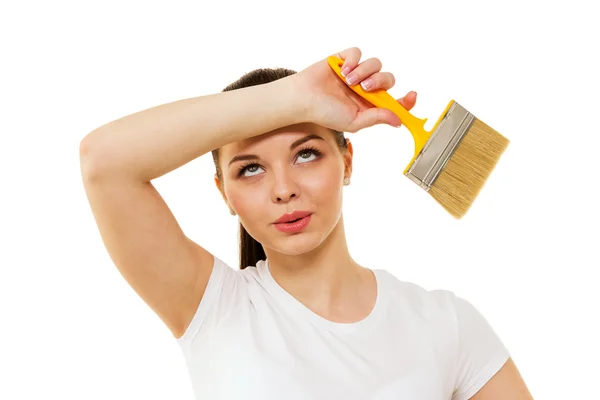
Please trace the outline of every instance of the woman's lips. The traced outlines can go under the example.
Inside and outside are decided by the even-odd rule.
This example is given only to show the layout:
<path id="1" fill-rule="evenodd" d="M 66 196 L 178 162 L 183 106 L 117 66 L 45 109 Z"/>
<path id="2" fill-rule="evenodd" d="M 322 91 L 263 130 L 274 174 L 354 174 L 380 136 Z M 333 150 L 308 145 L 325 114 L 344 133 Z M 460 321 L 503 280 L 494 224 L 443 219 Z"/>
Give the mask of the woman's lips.
<path id="1" fill-rule="evenodd" d="M 282 223 L 278 223 L 274 224 L 276 229 L 282 232 L 287 233 L 297 233 L 303 231 L 307 227 L 311 220 L 312 214 L 309 215 L 292 222 Z"/>

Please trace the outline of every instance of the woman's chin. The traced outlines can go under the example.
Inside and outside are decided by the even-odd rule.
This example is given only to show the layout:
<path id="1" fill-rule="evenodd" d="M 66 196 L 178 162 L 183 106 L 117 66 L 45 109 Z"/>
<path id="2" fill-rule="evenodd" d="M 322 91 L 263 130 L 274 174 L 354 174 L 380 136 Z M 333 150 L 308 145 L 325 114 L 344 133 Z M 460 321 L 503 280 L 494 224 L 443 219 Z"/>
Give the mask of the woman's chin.
<path id="1" fill-rule="evenodd" d="M 311 251 L 318 247 L 322 243 L 316 235 L 308 233 L 300 233 L 302 234 L 290 235 L 274 239 L 275 246 L 271 247 L 272 248 L 279 253 L 287 255 L 300 255 Z"/>

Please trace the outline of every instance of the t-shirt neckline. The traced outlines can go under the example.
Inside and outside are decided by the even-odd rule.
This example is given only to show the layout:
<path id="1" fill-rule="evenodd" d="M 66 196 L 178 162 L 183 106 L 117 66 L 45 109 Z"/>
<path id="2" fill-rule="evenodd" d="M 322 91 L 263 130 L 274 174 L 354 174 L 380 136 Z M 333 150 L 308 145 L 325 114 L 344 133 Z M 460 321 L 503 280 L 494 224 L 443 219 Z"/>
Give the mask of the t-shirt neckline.
<path id="1" fill-rule="evenodd" d="M 306 317 L 318 326 L 330 331 L 340 333 L 349 333 L 364 329 L 373 324 L 377 318 L 382 307 L 383 289 L 383 280 L 378 270 L 372 270 L 375 276 L 377 287 L 377 294 L 375 304 L 369 315 L 359 321 L 348 323 L 331 321 L 315 313 L 294 297 L 277 283 L 271 274 L 269 267 L 268 259 L 258 263 L 257 268 L 260 276 L 267 286 L 277 298 L 292 310 Z"/>

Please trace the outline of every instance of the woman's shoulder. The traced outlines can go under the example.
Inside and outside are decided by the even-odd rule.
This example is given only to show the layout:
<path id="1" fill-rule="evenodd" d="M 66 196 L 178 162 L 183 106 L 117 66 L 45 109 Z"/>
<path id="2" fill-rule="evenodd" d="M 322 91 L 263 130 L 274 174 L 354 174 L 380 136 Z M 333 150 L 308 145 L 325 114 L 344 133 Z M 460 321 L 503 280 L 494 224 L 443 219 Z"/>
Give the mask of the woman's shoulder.
<path id="1" fill-rule="evenodd" d="M 456 295 L 452 290 L 441 288 L 430 289 L 417 282 L 399 279 L 392 271 L 384 269 L 373 270 L 377 275 L 380 281 L 382 291 L 387 293 L 388 296 L 397 301 L 400 301 L 414 308 L 422 310 L 429 309 L 454 312 Z"/>

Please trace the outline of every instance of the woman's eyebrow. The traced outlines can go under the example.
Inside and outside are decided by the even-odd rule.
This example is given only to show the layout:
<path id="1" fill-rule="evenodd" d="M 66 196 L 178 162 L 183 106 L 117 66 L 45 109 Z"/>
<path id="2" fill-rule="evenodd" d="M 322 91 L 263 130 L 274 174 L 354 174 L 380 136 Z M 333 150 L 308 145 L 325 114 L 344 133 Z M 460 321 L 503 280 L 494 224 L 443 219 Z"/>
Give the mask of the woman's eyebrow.
<path id="1" fill-rule="evenodd" d="M 324 138 L 316 134 L 309 134 L 291 144 L 290 149 L 291 150 L 292 150 L 296 147 L 297 147 L 306 142 L 313 139 L 325 140 Z"/>
<path id="2" fill-rule="evenodd" d="M 310 140 L 314 139 L 325 140 L 324 138 L 316 134 L 309 134 L 297 140 L 290 145 L 290 151 L 297 147 Z M 235 162 L 239 161 L 250 160 L 256 160 L 260 158 L 256 155 L 252 154 L 242 154 L 233 157 L 228 164 L 229 166 Z"/>

